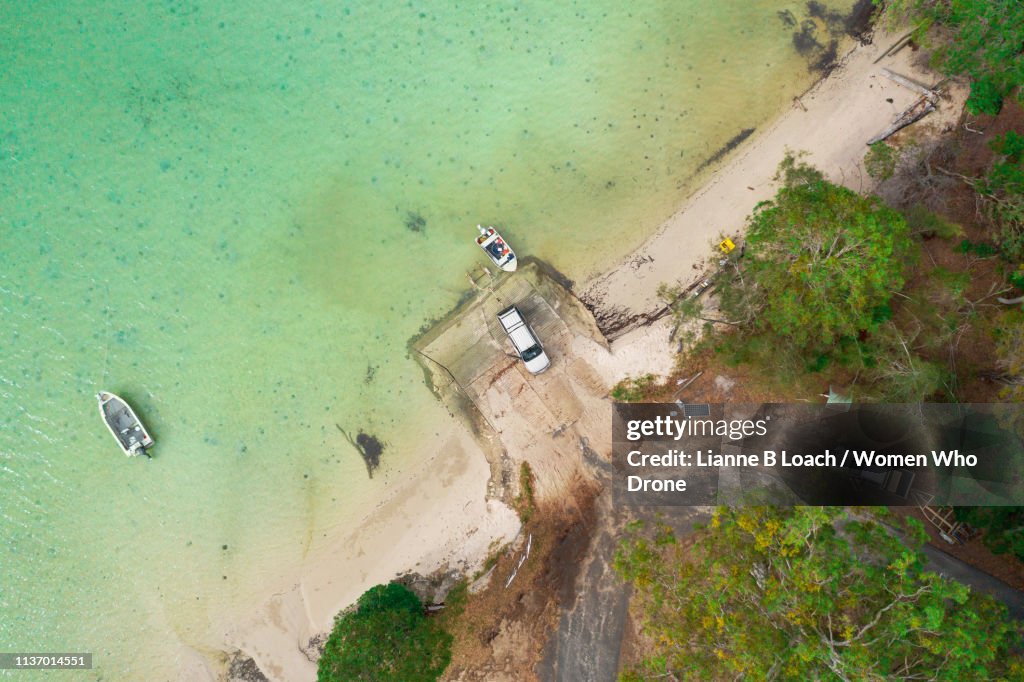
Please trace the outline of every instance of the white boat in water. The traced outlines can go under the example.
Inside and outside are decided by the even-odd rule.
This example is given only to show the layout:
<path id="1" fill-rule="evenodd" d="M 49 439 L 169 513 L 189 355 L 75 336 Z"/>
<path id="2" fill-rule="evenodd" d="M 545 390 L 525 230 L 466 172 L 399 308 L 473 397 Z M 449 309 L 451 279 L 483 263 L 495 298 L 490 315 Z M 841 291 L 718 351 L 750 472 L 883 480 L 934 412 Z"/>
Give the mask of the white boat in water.
<path id="1" fill-rule="evenodd" d="M 477 244 L 485 251 L 494 264 L 504 271 L 512 272 L 516 270 L 518 262 L 515 254 L 509 245 L 493 227 L 484 228 L 478 224 L 479 235 L 476 240 Z"/>
<path id="2" fill-rule="evenodd" d="M 131 457 L 143 454 L 149 457 L 147 449 L 154 445 L 154 441 L 128 403 L 118 396 L 109 392 L 102 391 L 97 394 L 100 413 L 105 423 L 124 453 Z"/>

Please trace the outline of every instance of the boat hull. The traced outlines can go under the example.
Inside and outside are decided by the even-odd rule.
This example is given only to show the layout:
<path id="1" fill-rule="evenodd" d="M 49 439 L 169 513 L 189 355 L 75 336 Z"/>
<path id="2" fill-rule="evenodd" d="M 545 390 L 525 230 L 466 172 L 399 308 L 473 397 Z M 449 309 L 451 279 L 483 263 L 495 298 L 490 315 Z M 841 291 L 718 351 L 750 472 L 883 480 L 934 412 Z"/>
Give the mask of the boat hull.
<path id="1" fill-rule="evenodd" d="M 493 227 L 484 228 L 478 225 L 481 235 L 476 239 L 477 243 L 484 251 L 494 265 L 506 272 L 515 272 L 518 265 L 518 260 L 513 250 Z"/>
<path id="2" fill-rule="evenodd" d="M 105 424 L 124 454 L 130 457 L 141 455 L 148 455 L 147 450 L 156 443 L 143 425 L 141 421 L 127 402 L 115 394 L 101 390 L 97 395 L 99 410 Z"/>

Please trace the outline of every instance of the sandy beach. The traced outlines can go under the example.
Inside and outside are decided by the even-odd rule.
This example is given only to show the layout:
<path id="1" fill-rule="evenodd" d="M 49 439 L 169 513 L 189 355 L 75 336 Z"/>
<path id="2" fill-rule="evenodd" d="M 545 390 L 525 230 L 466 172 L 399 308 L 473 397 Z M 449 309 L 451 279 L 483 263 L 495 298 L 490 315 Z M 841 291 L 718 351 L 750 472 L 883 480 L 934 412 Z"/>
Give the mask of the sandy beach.
<path id="1" fill-rule="evenodd" d="M 881 75 L 883 67 L 930 86 L 938 77 L 915 66 L 918 57 L 909 48 L 873 63 L 899 36 L 876 32 L 872 44 L 854 46 L 828 76 L 803 95 L 798 103 L 735 150 L 705 184 L 648 241 L 609 272 L 585 284 L 577 292 L 612 341 L 610 351 L 599 338 L 567 333 L 553 357 L 566 368 L 536 384 L 547 404 L 570 405 L 533 418 L 518 409 L 515 397 L 523 392 L 522 381 L 494 376 L 480 394 L 500 418 L 495 425 L 499 445 L 514 462 L 529 460 L 538 476 L 540 493 L 552 497 L 583 468 L 572 464 L 590 453 L 605 457 L 611 443 L 596 443 L 599 435 L 610 430 L 608 388 L 621 378 L 646 373 L 664 374 L 673 369 L 667 319 L 645 327 L 664 307 L 655 293 L 660 283 L 689 283 L 703 271 L 703 263 L 721 235 L 738 235 L 753 207 L 776 192 L 773 176 L 786 151 L 808 151 L 806 160 L 824 171 L 829 178 L 859 191 L 871 184 L 862 167 L 866 140 L 884 128 L 918 96 Z M 267 598 L 248 621 L 211 624 L 210 641 L 226 651 L 239 650 L 252 657 L 270 680 L 296 682 L 316 678 L 316 665 L 305 650 L 311 638 L 328 630 L 336 613 L 353 602 L 365 589 L 411 570 L 424 575 L 443 567 L 472 571 L 494 546 L 513 540 L 520 526 L 514 512 L 494 495 L 488 483 L 494 467 L 468 427 L 458 426 L 423 444 L 424 464 L 394 486 L 390 498 L 369 514 L 358 528 L 335 539 L 327 550 L 308 558 L 300 574 L 269 589 Z M 952 126 L 960 110 L 961 89 L 949 88 L 952 98 L 917 126 Z M 550 447 L 551 430 L 560 437 L 568 429 L 578 437 L 566 439 L 564 449 Z M 545 429 L 544 438 L 532 436 L 530 428 Z"/>
<path id="2" fill-rule="evenodd" d="M 238 650 L 253 658 L 267 677 L 276 681 L 315 680 L 316 664 L 304 651 L 312 637 L 329 631 L 336 614 L 357 599 L 359 595 L 374 584 L 385 583 L 408 571 L 426 575 L 445 566 L 462 571 L 470 570 L 488 553 L 492 542 L 512 539 L 520 527 L 516 513 L 499 501 L 487 498 L 487 485 L 491 470 L 480 448 L 466 429 L 459 426 L 424 443 L 424 463 L 395 485 L 390 496 L 367 515 L 357 528 L 334 539 L 327 549 L 307 558 L 300 574 L 287 583 L 280 584 L 253 615 L 243 622 L 212 623 L 210 636 L 224 651 Z"/>
<path id="3" fill-rule="evenodd" d="M 842 57 L 832 71 L 793 103 L 793 107 L 738 148 L 712 176 L 648 241 L 621 261 L 619 266 L 581 286 L 580 298 L 593 310 L 605 334 L 613 338 L 664 313 L 664 304 L 655 293 L 661 283 L 689 285 L 698 279 L 721 237 L 741 234 L 751 210 L 760 202 L 771 198 L 779 187 L 773 176 L 787 152 L 805 153 L 804 160 L 823 171 L 830 180 L 861 192 L 870 190 L 873 182 L 862 167 L 867 140 L 882 131 L 919 96 L 882 75 L 883 67 L 928 87 L 939 82 L 939 75 L 921 66 L 919 55 L 907 47 L 874 63 L 900 36 L 876 31 L 870 45 L 859 44 Z M 942 128 L 956 124 L 966 93 L 965 86 L 946 82 L 938 110 L 900 134 L 913 136 L 925 128 Z"/>

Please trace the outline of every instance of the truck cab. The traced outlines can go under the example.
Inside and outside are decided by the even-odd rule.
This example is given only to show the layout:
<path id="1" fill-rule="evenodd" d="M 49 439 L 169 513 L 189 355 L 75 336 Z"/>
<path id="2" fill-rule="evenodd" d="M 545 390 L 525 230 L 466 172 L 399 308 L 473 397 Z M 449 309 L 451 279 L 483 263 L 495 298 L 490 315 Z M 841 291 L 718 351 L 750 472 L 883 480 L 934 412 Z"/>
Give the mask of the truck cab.
<path id="1" fill-rule="evenodd" d="M 550 361 L 534 331 L 530 327 L 521 313 L 515 306 L 511 306 L 498 313 L 498 317 L 513 346 L 524 363 L 527 370 L 533 374 L 540 374 L 550 366 Z"/>

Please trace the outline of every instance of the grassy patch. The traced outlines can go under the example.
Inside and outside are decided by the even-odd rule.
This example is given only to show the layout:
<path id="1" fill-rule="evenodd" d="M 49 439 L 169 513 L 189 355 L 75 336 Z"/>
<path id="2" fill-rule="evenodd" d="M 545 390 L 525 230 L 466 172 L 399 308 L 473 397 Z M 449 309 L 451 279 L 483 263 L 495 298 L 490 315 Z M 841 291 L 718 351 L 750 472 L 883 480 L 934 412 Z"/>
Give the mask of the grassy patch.
<path id="1" fill-rule="evenodd" d="M 613 387 L 610 394 L 613 399 L 619 402 L 638 402 L 643 400 L 651 394 L 655 387 L 655 376 L 652 374 L 646 374 L 636 378 L 627 377 Z"/>
<path id="2" fill-rule="evenodd" d="M 535 493 L 534 486 L 534 478 L 530 465 L 525 461 L 521 463 L 519 478 L 519 493 L 514 501 L 514 507 L 524 526 L 528 523 L 536 511 Z"/>

